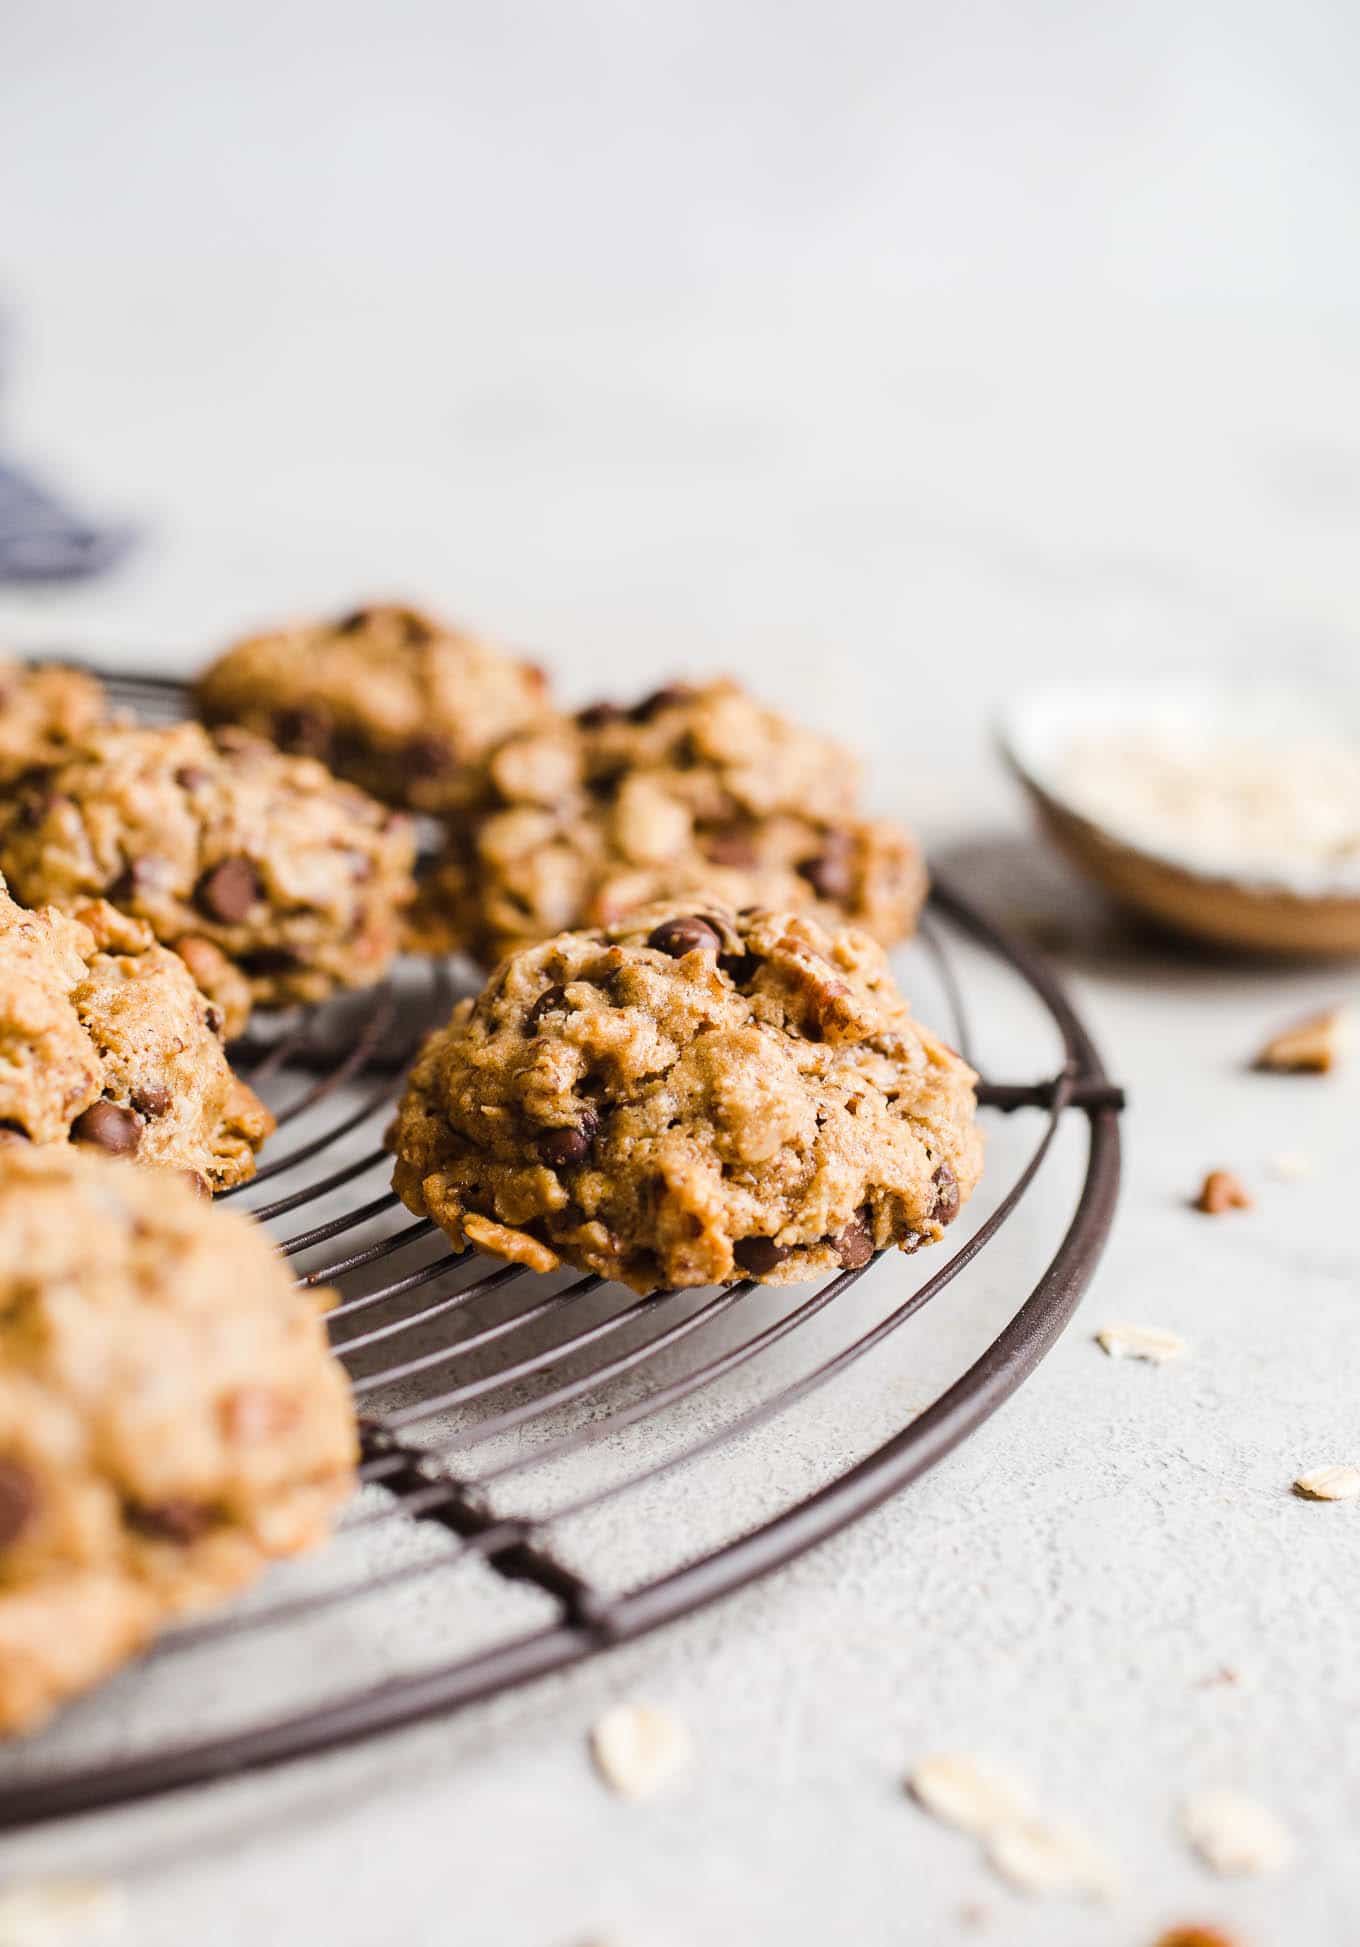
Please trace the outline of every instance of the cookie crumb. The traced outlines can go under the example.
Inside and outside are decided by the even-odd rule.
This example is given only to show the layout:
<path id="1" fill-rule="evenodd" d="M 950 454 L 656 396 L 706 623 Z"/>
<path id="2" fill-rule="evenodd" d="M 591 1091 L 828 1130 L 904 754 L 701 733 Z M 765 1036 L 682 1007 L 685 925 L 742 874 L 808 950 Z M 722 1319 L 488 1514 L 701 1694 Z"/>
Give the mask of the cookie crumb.
<path id="1" fill-rule="evenodd" d="M 1338 1064 L 1348 1040 L 1348 1021 L 1344 1009 L 1332 1008 L 1294 1023 L 1269 1038 L 1256 1056 L 1253 1066 L 1259 1070 L 1286 1073 L 1328 1073 Z"/>
<path id="2" fill-rule="evenodd" d="M 645 1800 L 658 1794 L 693 1758 L 692 1742 L 684 1725 L 664 1710 L 651 1706 L 622 1704 L 607 1710 L 591 1730 L 591 1746 L 595 1764 L 607 1784 L 620 1796 L 634 1800 Z"/>
<path id="3" fill-rule="evenodd" d="M 906 1787 L 921 1807 L 944 1823 L 983 1837 L 1004 1826 L 1033 1816 L 1034 1798 L 1027 1786 L 990 1765 L 962 1754 L 934 1754 L 917 1761 L 909 1774 Z"/>
<path id="4" fill-rule="evenodd" d="M 1251 1209 L 1253 1200 L 1235 1173 L 1221 1169 L 1214 1169 L 1207 1174 L 1195 1202 L 1195 1208 L 1204 1214 L 1219 1215 L 1231 1209 Z"/>
<path id="5" fill-rule="evenodd" d="M 1029 1893 L 1063 1895 L 1094 1899 L 1110 1899 L 1118 1889 L 1118 1875 L 1111 1861 L 1085 1833 L 1069 1823 L 1034 1819 L 1005 1825 L 991 1834 L 987 1858 L 994 1869 L 1018 1889 Z"/>
<path id="6" fill-rule="evenodd" d="M 1297 1476 L 1293 1484 L 1294 1493 L 1301 1498 L 1316 1501 L 1346 1501 L 1360 1498 L 1360 1469 L 1344 1465 L 1325 1465 Z"/>
<path id="7" fill-rule="evenodd" d="M 1112 1358 L 1133 1358 L 1153 1363 L 1165 1363 L 1183 1356 L 1188 1350 L 1187 1342 L 1168 1329 L 1128 1324 L 1114 1324 L 1101 1329 L 1094 1335 L 1104 1351 Z"/>
<path id="8" fill-rule="evenodd" d="M 1239 1792 L 1225 1789 L 1204 1791 L 1187 1800 L 1182 1809 L 1182 1826 L 1187 1840 L 1208 1866 L 1222 1875 L 1254 1875 L 1280 1871 L 1291 1862 L 1295 1850 L 1290 1833 L 1267 1807 Z"/>
<path id="9" fill-rule="evenodd" d="M 124 1890 L 114 1882 L 71 1879 L 11 1883 L 0 1890 L 0 1947 L 99 1947 L 125 1937 L 127 1913 Z"/>

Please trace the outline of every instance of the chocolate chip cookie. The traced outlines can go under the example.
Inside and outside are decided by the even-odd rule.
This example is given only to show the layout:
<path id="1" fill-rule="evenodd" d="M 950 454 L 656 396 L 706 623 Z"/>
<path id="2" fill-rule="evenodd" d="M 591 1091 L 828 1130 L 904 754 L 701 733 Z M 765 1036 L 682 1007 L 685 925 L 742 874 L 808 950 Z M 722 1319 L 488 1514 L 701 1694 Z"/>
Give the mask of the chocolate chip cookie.
<path id="1" fill-rule="evenodd" d="M 61 1702 L 109 1674 L 177 1614 L 226 1595 L 256 1577 L 268 1560 L 318 1544 L 351 1487 L 357 1442 L 347 1383 L 329 1351 L 320 1314 L 328 1295 L 300 1292 L 262 1230 L 242 1216 L 204 1202 L 183 1182 L 123 1166 L 90 1150 L 55 1146 L 9 1149 L 0 1158 L 0 1733 L 30 1729 Z"/>
<path id="2" fill-rule="evenodd" d="M 460 947 L 487 966 L 509 951 L 567 928 L 606 925 L 642 903 L 688 892 L 705 893 L 728 904 L 807 909 L 831 925 L 850 921 L 889 945 L 911 931 L 926 888 L 919 850 L 898 826 L 858 815 L 858 766 L 846 750 L 763 706 L 732 681 L 696 687 L 671 686 L 626 712 L 607 705 L 547 721 L 503 742 L 485 761 L 469 811 L 450 822 L 448 843 L 423 886 L 412 916 L 412 939 L 428 948 Z"/>
<path id="3" fill-rule="evenodd" d="M 335 778 L 316 760 L 284 755 L 246 732 L 225 730 L 211 736 L 196 723 L 151 728 L 111 727 L 90 732 L 63 763 L 43 774 L 0 813 L 0 865 L 14 894 L 30 906 L 51 904 L 69 912 L 99 896 L 148 923 L 158 939 L 182 952 L 198 980 L 225 1015 L 228 1034 L 240 1032 L 250 1001 L 270 1005 L 321 1000 L 338 988 L 361 987 L 382 977 L 397 949 L 399 910 L 410 895 L 414 840 L 409 821 Z"/>
<path id="4" fill-rule="evenodd" d="M 214 1011 L 177 955 L 157 943 L 149 927 L 99 901 L 70 918 L 51 908 L 31 913 L 15 904 L 0 879 L 0 1144 L 81 1143 L 143 1164 L 190 1173 L 198 1187 L 216 1192 L 253 1176 L 256 1153 L 274 1127 L 273 1117 L 248 1086 L 232 1074 L 213 1024 Z"/>
<path id="5" fill-rule="evenodd" d="M 601 930 L 563 935 L 510 956 L 477 999 L 464 1001 L 419 1055 L 387 1143 L 397 1157 L 393 1185 L 411 1212 L 433 1218 L 452 1238 L 545 1272 L 564 1262 L 642 1291 L 749 1279 L 786 1284 L 862 1263 L 891 1245 L 909 1253 L 939 1238 L 974 1188 L 982 1166 L 971 1069 L 910 1016 L 878 944 L 857 930 L 826 931 L 807 913 L 732 910 L 667 901 Z"/>
<path id="6" fill-rule="evenodd" d="M 199 714 L 210 724 L 233 723 L 270 738 L 282 749 L 323 759 L 336 774 L 352 780 L 385 802 L 428 812 L 441 812 L 463 801 L 469 767 L 497 742 L 544 712 L 546 680 L 541 667 L 509 656 L 409 606 L 382 605 L 362 608 L 337 620 L 302 623 L 251 638 L 227 650 L 198 680 L 194 691 Z"/>
<path id="7" fill-rule="evenodd" d="M 56 763 L 85 732 L 104 719 L 108 710 L 102 686 L 92 674 L 59 664 L 27 665 L 0 655 L 0 791 L 8 791 L 24 773 Z"/>

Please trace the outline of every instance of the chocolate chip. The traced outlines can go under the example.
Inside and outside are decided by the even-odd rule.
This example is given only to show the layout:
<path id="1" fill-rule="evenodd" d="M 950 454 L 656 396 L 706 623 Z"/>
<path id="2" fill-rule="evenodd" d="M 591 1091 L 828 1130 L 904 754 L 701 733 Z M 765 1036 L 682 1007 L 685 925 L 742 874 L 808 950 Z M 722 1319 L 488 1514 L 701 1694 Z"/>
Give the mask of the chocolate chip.
<path id="1" fill-rule="evenodd" d="M 244 970 L 253 976 L 269 976 L 288 971 L 297 967 L 299 963 L 297 954 L 285 947 L 264 947 L 239 956 L 239 963 Z"/>
<path id="2" fill-rule="evenodd" d="M 716 831 L 703 839 L 703 849 L 709 861 L 718 865 L 737 868 L 751 867 L 757 863 L 757 852 L 749 830 L 739 825 Z"/>
<path id="3" fill-rule="evenodd" d="M 435 777 L 447 772 L 453 767 L 453 754 L 446 741 L 434 736 L 414 738 L 403 747 L 402 757 L 405 765 L 416 777 Z"/>
<path id="4" fill-rule="evenodd" d="M 545 1162 L 554 1167 L 573 1165 L 582 1162 L 590 1153 L 599 1125 L 598 1115 L 593 1110 L 585 1109 L 578 1126 L 549 1129 L 539 1137 L 538 1152 Z"/>
<path id="5" fill-rule="evenodd" d="M 15 827 L 21 830 L 33 830 L 41 825 L 56 800 L 54 794 L 48 790 L 33 790 L 24 794 L 17 805 L 13 820 Z"/>
<path id="6" fill-rule="evenodd" d="M 225 1016 L 217 1006 L 209 1004 L 205 1010 L 204 1019 L 205 1025 L 212 1034 L 221 1037 L 225 1026 Z"/>
<path id="7" fill-rule="evenodd" d="M 844 1270 L 857 1269 L 867 1264 L 875 1253 L 872 1232 L 864 1213 L 857 1213 L 833 1240 L 833 1247 Z"/>
<path id="8" fill-rule="evenodd" d="M 957 1179 L 950 1165 L 943 1161 L 933 1173 L 932 1182 L 938 1191 L 931 1213 L 932 1219 L 944 1225 L 950 1224 L 958 1214 L 961 1200 Z"/>
<path id="9" fill-rule="evenodd" d="M 173 1498 L 165 1502 L 156 1504 L 129 1504 L 125 1511 L 128 1525 L 148 1538 L 186 1545 L 200 1538 L 214 1524 L 211 1510 L 186 1498 Z"/>
<path id="10" fill-rule="evenodd" d="M 133 1155 L 140 1145 L 142 1124 L 135 1113 L 110 1101 L 100 1101 L 93 1104 L 79 1115 L 72 1124 L 70 1134 L 74 1141 L 97 1147 L 113 1155 Z"/>
<path id="11" fill-rule="evenodd" d="M 662 923 L 649 934 L 646 945 L 678 959 L 695 950 L 718 952 L 721 942 L 718 933 L 704 920 L 696 915 L 672 918 Z"/>
<path id="12" fill-rule="evenodd" d="M 380 609 L 361 607 L 340 618 L 334 625 L 334 633 L 342 635 L 358 633 L 368 626 L 371 620 L 382 613 Z"/>
<path id="13" fill-rule="evenodd" d="M 734 1259 L 740 1268 L 754 1276 L 766 1275 L 787 1259 L 791 1249 L 778 1245 L 772 1238 L 756 1236 L 737 1241 L 733 1251 Z"/>
<path id="14" fill-rule="evenodd" d="M 280 748 L 298 754 L 323 757 L 330 749 L 330 724 L 325 714 L 314 708 L 301 706 L 277 711 L 272 720 L 272 738 Z"/>
<path id="15" fill-rule="evenodd" d="M 37 1483 L 28 1469 L 13 1459 L 0 1457 L 0 1549 L 6 1549 L 19 1539 L 38 1511 L 40 1499 Z"/>
<path id="16" fill-rule="evenodd" d="M 6 1121 L 0 1123 L 0 1145 L 10 1145 L 21 1142 L 26 1143 L 31 1141 L 28 1131 L 16 1122 Z"/>
<path id="17" fill-rule="evenodd" d="M 719 965 L 736 986 L 741 987 L 749 983 L 755 976 L 761 964 L 759 956 L 753 953 L 746 952 L 741 954 L 728 954 L 720 956 Z"/>
<path id="18" fill-rule="evenodd" d="M 678 683 L 661 687 L 643 699 L 627 713 L 631 721 L 645 723 L 664 709 L 686 701 L 695 693 L 692 685 Z"/>
<path id="19" fill-rule="evenodd" d="M 132 1107 L 145 1118 L 158 1118 L 167 1114 L 172 1106 L 173 1099 L 170 1090 L 162 1085 L 153 1083 L 139 1090 L 132 1091 L 130 1099 Z"/>
<path id="20" fill-rule="evenodd" d="M 248 858 L 238 855 L 223 859 L 202 874 L 194 890 L 194 902 L 213 917 L 225 923 L 236 923 L 242 920 L 260 897 L 261 882 L 254 866 Z"/>
<path id="21" fill-rule="evenodd" d="M 625 720 L 628 714 L 625 710 L 616 704 L 606 701 L 598 701 L 581 709 L 576 714 L 576 721 L 579 727 L 587 730 L 600 728 L 612 723 Z"/>
<path id="22" fill-rule="evenodd" d="M 550 1013 L 566 1009 L 566 997 L 565 988 L 560 985 L 551 985 L 535 1002 L 526 1019 L 526 1031 L 530 1033 L 536 1032 L 544 1018 Z"/>
<path id="23" fill-rule="evenodd" d="M 175 782 L 185 791 L 195 791 L 212 781 L 212 773 L 202 766 L 186 765 L 175 771 Z"/>
<path id="24" fill-rule="evenodd" d="M 834 833 L 829 836 L 820 854 L 798 865 L 798 872 L 821 898 L 836 901 L 847 899 L 854 887 L 854 844 L 845 833 Z"/>

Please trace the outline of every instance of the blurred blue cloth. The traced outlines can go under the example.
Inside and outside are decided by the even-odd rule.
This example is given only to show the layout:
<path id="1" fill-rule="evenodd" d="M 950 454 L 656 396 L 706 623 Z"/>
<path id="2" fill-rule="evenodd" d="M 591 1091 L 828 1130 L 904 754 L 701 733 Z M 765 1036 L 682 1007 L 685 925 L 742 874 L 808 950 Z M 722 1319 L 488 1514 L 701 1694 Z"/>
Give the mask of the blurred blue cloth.
<path id="1" fill-rule="evenodd" d="M 80 517 L 28 474 L 0 460 L 0 581 L 53 581 L 95 575 L 115 565 L 135 542 L 135 530 L 125 525 L 97 525 Z"/>

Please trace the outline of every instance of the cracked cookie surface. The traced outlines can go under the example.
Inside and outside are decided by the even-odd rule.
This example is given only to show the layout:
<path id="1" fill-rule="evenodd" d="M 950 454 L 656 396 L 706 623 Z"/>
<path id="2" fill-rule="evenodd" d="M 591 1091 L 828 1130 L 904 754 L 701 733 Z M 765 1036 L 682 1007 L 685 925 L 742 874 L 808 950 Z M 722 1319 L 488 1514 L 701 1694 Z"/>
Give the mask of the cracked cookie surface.
<path id="1" fill-rule="evenodd" d="M 254 1174 L 256 1153 L 275 1126 L 273 1117 L 248 1086 L 232 1073 L 212 1022 L 214 1012 L 179 956 L 156 942 L 150 928 L 98 901 L 71 918 L 51 908 L 32 913 L 15 904 L 0 879 L 0 1143 L 72 1143 L 89 1145 L 142 1164 L 189 1173 L 214 1192 L 247 1180 Z"/>
<path id="2" fill-rule="evenodd" d="M 269 1560 L 317 1544 L 352 1486 L 357 1440 L 347 1381 L 327 1346 L 321 1312 L 330 1294 L 300 1292 L 263 1231 L 242 1216 L 202 1201 L 187 1184 L 121 1165 L 87 1150 L 56 1146 L 6 1150 L 0 1158 L 0 1732 L 24 1731 L 137 1652 L 175 1615 L 223 1597 L 253 1579 Z"/>
<path id="3" fill-rule="evenodd" d="M 974 1187 L 982 1167 L 972 1069 L 912 1017 L 877 942 L 854 930 L 829 933 L 806 914 L 663 902 L 599 932 L 566 934 L 511 956 L 423 1047 L 387 1141 L 396 1158 L 393 1186 L 412 1212 L 433 1218 L 450 1237 L 546 1272 L 563 1262 L 646 1291 L 751 1278 L 783 1284 L 866 1263 L 876 1249 L 913 1250 L 940 1237 Z"/>
<path id="4" fill-rule="evenodd" d="M 686 892 L 705 892 L 728 904 L 808 909 L 832 924 L 850 922 L 890 945 L 912 930 L 925 890 L 924 867 L 912 839 L 894 823 L 858 815 L 858 766 L 844 749 L 767 708 L 731 681 L 670 687 L 626 711 L 600 704 L 569 718 L 554 718 L 504 742 L 487 758 L 473 808 L 451 823 L 447 845 L 423 885 L 411 922 L 417 944 L 461 947 L 488 967 L 507 952 L 567 928 L 606 925 L 639 905 Z"/>
<path id="5" fill-rule="evenodd" d="M 377 604 L 332 621 L 302 623 L 250 638 L 229 648 L 197 680 L 194 699 L 205 722 L 239 724 L 289 751 L 320 758 L 334 771 L 390 803 L 437 814 L 463 801 L 470 766 L 499 741 L 544 713 L 547 682 L 539 666 L 513 657 L 414 608 Z"/>
<path id="6" fill-rule="evenodd" d="M 70 912 L 98 896 L 149 924 L 159 940 L 183 953 L 200 985 L 224 1013 L 229 1035 L 241 1030 L 250 1006 L 320 1001 L 339 988 L 362 987 L 381 978 L 398 948 L 399 912 L 410 895 L 414 840 L 409 823 L 309 759 L 286 756 L 245 732 L 226 730 L 212 736 L 195 723 L 162 727 L 112 727 L 88 733 L 69 758 L 26 787 L 0 816 L 0 865 L 15 895 L 30 906 L 53 905 Z"/>
<path id="7" fill-rule="evenodd" d="M 25 664 L 0 654 L 0 791 L 10 788 L 26 772 L 59 762 L 75 741 L 107 716 L 107 703 L 102 684 L 90 673 L 58 664 Z"/>

